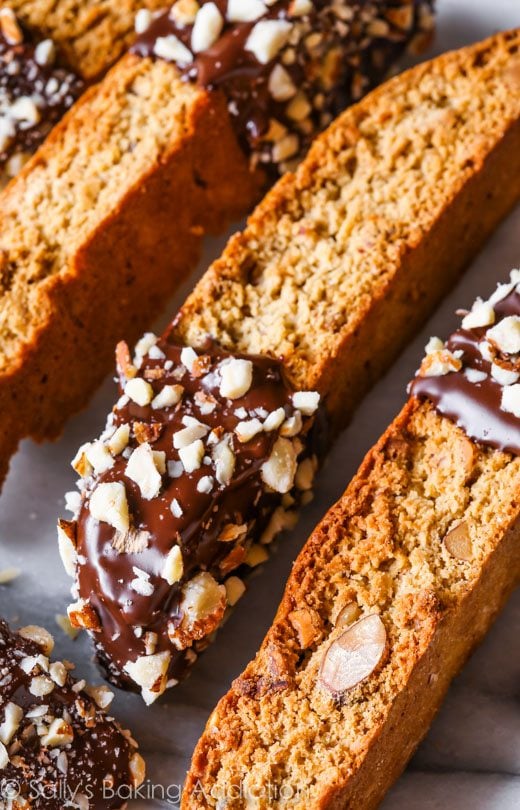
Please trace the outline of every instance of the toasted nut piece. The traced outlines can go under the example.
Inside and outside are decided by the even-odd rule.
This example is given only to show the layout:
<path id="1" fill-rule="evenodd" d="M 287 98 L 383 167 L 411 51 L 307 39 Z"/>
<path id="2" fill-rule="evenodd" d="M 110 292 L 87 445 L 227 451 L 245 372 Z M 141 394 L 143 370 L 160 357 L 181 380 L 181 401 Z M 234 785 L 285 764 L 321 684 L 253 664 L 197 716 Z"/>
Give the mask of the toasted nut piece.
<path id="1" fill-rule="evenodd" d="M 133 427 L 133 431 L 136 439 L 139 444 L 148 443 L 152 444 L 158 440 L 163 430 L 164 426 L 162 423 L 158 423 L 134 422 Z"/>
<path id="2" fill-rule="evenodd" d="M 194 23 L 196 17 L 200 7 L 197 0 L 178 0 L 172 7 L 170 13 L 171 18 L 181 27 Z"/>
<path id="3" fill-rule="evenodd" d="M 59 686 L 64 687 L 67 677 L 67 670 L 64 664 L 60 661 L 56 661 L 51 663 L 49 667 L 49 673 L 52 680 Z"/>
<path id="4" fill-rule="evenodd" d="M 181 549 L 178 545 L 172 547 L 167 556 L 161 575 L 170 585 L 172 585 L 181 580 L 184 572 L 184 567 Z"/>
<path id="5" fill-rule="evenodd" d="M 162 409 L 174 406 L 179 402 L 182 397 L 184 389 L 181 385 L 165 385 L 160 392 L 156 395 L 151 404 L 152 409 Z"/>
<path id="6" fill-rule="evenodd" d="M 225 525 L 219 535 L 218 540 L 222 542 L 229 542 L 237 540 L 243 537 L 247 532 L 247 524 L 234 524 L 230 523 Z"/>
<path id="7" fill-rule="evenodd" d="M 24 715 L 24 712 L 22 708 L 13 702 L 8 702 L 5 707 L 4 714 L 4 721 L 0 726 L 0 742 L 8 746 L 19 727 Z"/>
<path id="8" fill-rule="evenodd" d="M 335 627 L 338 628 L 346 627 L 352 624 L 358 619 L 361 611 L 356 602 L 348 602 L 340 611 L 335 622 Z"/>
<path id="9" fill-rule="evenodd" d="M 38 626 L 31 625 L 21 628 L 18 632 L 18 634 L 25 639 L 36 643 L 42 650 L 45 656 L 49 656 L 52 652 L 54 648 L 54 640 L 51 634 L 45 629 Z"/>
<path id="10" fill-rule="evenodd" d="M 269 459 L 262 465 L 261 474 L 263 481 L 275 491 L 283 494 L 288 492 L 293 486 L 297 466 L 296 451 L 292 442 L 283 438 L 278 438 L 274 445 Z"/>
<path id="11" fill-rule="evenodd" d="M 107 444 L 108 448 L 113 455 L 118 455 L 125 449 L 128 444 L 130 436 L 130 426 L 127 424 L 121 424 L 116 430 L 111 437 Z"/>
<path id="12" fill-rule="evenodd" d="M 131 528 L 126 532 L 116 531 L 112 539 L 111 544 L 114 549 L 120 553 L 124 553 L 133 554 L 142 552 L 148 547 L 151 537 L 150 533 L 145 530 L 136 530 Z"/>
<path id="13" fill-rule="evenodd" d="M 141 378 L 135 377 L 127 382 L 124 390 L 126 395 L 134 402 L 140 406 L 143 407 L 151 403 L 154 397 L 153 387 L 148 382 Z"/>
<path id="14" fill-rule="evenodd" d="M 230 576 L 225 582 L 227 601 L 230 606 L 234 606 L 239 600 L 245 592 L 246 587 L 243 581 L 238 576 Z"/>
<path id="15" fill-rule="evenodd" d="M 131 360 L 131 356 L 128 344 L 124 341 L 120 341 L 116 347 L 116 364 L 119 373 L 127 379 L 133 379 L 136 375 L 137 371 Z"/>
<path id="16" fill-rule="evenodd" d="M 60 747 L 65 746 L 73 742 L 74 734 L 72 726 L 61 718 L 56 718 L 51 723 L 48 731 L 41 739 L 42 744 L 49 747 Z"/>
<path id="17" fill-rule="evenodd" d="M 444 539 L 444 543 L 449 553 L 455 558 L 464 561 L 471 561 L 473 557 L 472 545 L 467 523 L 464 520 L 448 532 Z"/>
<path id="18" fill-rule="evenodd" d="M 320 393 L 313 391 L 300 391 L 295 393 L 294 392 L 292 399 L 294 407 L 300 411 L 303 415 L 312 415 L 318 408 L 320 400 Z"/>
<path id="19" fill-rule="evenodd" d="M 219 569 L 223 575 L 224 574 L 228 573 L 236 568 L 244 562 L 246 554 L 245 548 L 241 545 L 236 545 L 224 559 L 219 563 Z"/>
<path id="20" fill-rule="evenodd" d="M 156 497 L 159 493 L 162 483 L 161 475 L 157 467 L 153 452 L 149 443 L 145 442 L 133 451 L 126 466 L 126 475 L 138 485 L 144 499 L 150 500 Z"/>
<path id="21" fill-rule="evenodd" d="M 66 573 L 71 577 L 75 577 L 75 572 L 77 560 L 76 545 L 76 523 L 73 521 L 69 521 L 58 519 L 58 548 Z"/>
<path id="22" fill-rule="evenodd" d="M 302 649 L 308 648 L 319 636 L 319 627 L 320 623 L 319 618 L 315 611 L 306 607 L 289 612 L 288 618 L 291 624 L 297 633 L 299 642 Z"/>
<path id="23" fill-rule="evenodd" d="M 132 786 L 137 789 L 144 781 L 146 774 L 146 767 L 145 762 L 141 755 L 137 752 L 132 755 L 129 764 L 129 768 L 132 779 Z"/>
<path id="24" fill-rule="evenodd" d="M 93 699 L 98 707 L 105 710 L 110 706 L 115 696 L 113 692 L 105 685 L 99 685 L 97 686 L 87 686 L 85 689 L 86 693 Z"/>
<path id="25" fill-rule="evenodd" d="M 180 606 L 183 616 L 181 624 L 177 627 L 170 625 L 169 632 L 170 642 L 179 649 L 184 649 L 192 644 L 194 640 L 202 639 L 214 630 L 219 624 L 224 614 L 226 603 L 226 591 L 224 585 L 219 585 L 212 575 L 207 572 L 201 572 L 184 585 Z"/>
<path id="26" fill-rule="evenodd" d="M 234 453 L 225 439 L 217 443 L 213 449 L 212 456 L 215 465 L 217 481 L 225 487 L 230 483 L 234 472 L 236 460 Z"/>
<path id="27" fill-rule="evenodd" d="M 140 686 L 142 690 L 142 696 L 148 706 L 152 703 L 166 690 L 166 678 L 171 659 L 170 653 L 166 651 L 152 655 L 139 657 L 135 662 L 130 662 L 125 665 L 124 669 L 136 684 Z"/>
<path id="28" fill-rule="evenodd" d="M 354 687 L 371 675 L 381 662 L 385 653 L 387 644 L 387 634 L 381 618 L 376 614 L 370 614 L 349 627 L 328 647 L 320 667 L 319 676 L 320 683 L 335 696 L 339 696 L 346 691 Z"/>
<path id="29" fill-rule="evenodd" d="M 224 361 L 220 364 L 220 373 L 221 377 L 220 392 L 221 396 L 232 399 L 236 399 L 245 395 L 249 390 L 251 386 L 253 377 L 253 365 L 251 361 L 242 359 L 231 358 Z"/>
<path id="30" fill-rule="evenodd" d="M 99 631 L 101 627 L 98 616 L 94 608 L 89 603 L 81 599 L 68 607 L 68 616 L 73 627 L 85 629 L 93 631 Z"/>
<path id="31" fill-rule="evenodd" d="M 20 45 L 23 41 L 23 33 L 16 19 L 14 12 L 8 8 L 2 8 L 0 11 L 0 29 L 7 42 L 12 45 Z"/>
<path id="32" fill-rule="evenodd" d="M 454 449 L 456 469 L 462 471 L 464 480 L 467 480 L 471 475 L 475 466 L 476 456 L 476 447 L 472 441 L 465 437 L 461 436 Z"/>
<path id="33" fill-rule="evenodd" d="M 428 353 L 423 361 L 419 370 L 419 375 L 422 377 L 443 376 L 449 373 L 455 372 L 460 370 L 462 366 L 461 362 L 450 350 L 444 349 L 439 351 Z"/>
<path id="34" fill-rule="evenodd" d="M 93 517 L 98 520 L 107 523 L 122 532 L 127 532 L 129 528 L 129 513 L 125 487 L 122 482 L 112 482 L 108 483 L 99 483 L 90 496 L 90 512 Z"/>

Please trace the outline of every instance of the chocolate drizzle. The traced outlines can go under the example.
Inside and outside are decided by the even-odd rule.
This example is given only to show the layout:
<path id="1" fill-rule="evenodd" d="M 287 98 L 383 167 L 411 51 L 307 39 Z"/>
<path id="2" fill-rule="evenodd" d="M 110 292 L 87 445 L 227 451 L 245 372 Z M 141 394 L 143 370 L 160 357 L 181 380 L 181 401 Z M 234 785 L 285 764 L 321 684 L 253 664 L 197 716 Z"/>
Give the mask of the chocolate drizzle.
<path id="1" fill-rule="evenodd" d="M 12 806 L 5 791 L 10 786 L 20 788 L 20 805 L 13 799 L 13 807 L 22 806 L 22 797 L 30 800 L 30 807 L 36 810 L 60 810 L 65 806 L 75 807 L 86 806 L 95 810 L 110 810 L 122 807 L 132 788 L 138 786 L 131 772 L 130 760 L 135 755 L 135 744 L 128 733 L 121 730 L 114 720 L 106 715 L 64 668 L 56 674 L 39 644 L 10 631 L 6 623 L 0 619 L 0 654 L 2 722 L 7 719 L 9 704 L 14 704 L 16 722 L 9 732 L 4 725 L 1 732 L 5 745 L 4 750 L 10 760 L 0 770 L 0 805 Z M 57 730 L 70 735 L 71 742 L 59 741 L 53 733 L 53 723 L 62 720 L 64 727 Z M 43 679 L 52 688 L 48 694 L 39 694 L 38 687 Z M 51 676 L 62 681 L 63 685 L 54 682 Z"/>
<path id="2" fill-rule="evenodd" d="M 297 13 L 295 0 L 279 0 L 267 6 L 261 18 L 250 22 L 230 22 L 227 18 L 228 0 L 214 0 L 225 23 L 219 37 L 207 50 L 191 54 L 193 61 L 176 60 L 183 77 L 207 88 L 222 90 L 228 101 L 229 111 L 240 141 L 255 165 L 260 162 L 266 168 L 284 170 L 302 156 L 315 134 L 329 124 L 333 117 L 377 83 L 415 35 L 432 28 L 431 2 L 424 0 L 412 2 L 374 2 L 314 0 L 305 14 Z M 190 51 L 193 24 L 180 24 L 170 11 L 156 18 L 138 38 L 131 51 L 144 57 L 155 57 L 158 39 L 173 35 Z M 248 39 L 256 24 L 268 20 L 292 25 L 287 41 L 267 63 L 262 63 L 247 45 Z M 274 66 L 281 67 L 294 87 L 294 92 L 278 98 L 269 85 Z"/>
<path id="3" fill-rule="evenodd" d="M 39 42 L 28 32 L 22 28 L 8 9 L 1 9 L 0 14 L 0 171 L 4 172 L 7 179 L 15 175 L 23 163 L 40 145 L 54 126 L 84 90 L 84 82 L 68 70 L 57 64 L 54 46 L 50 40 Z"/>
<path id="4" fill-rule="evenodd" d="M 147 654 L 171 654 L 166 678 L 177 680 L 182 677 L 223 616 L 218 611 L 194 632 L 183 629 L 182 597 L 186 587 L 202 572 L 210 574 L 215 583 L 224 583 L 231 572 L 248 565 L 248 549 L 261 538 L 275 509 L 282 503 L 293 508 L 308 483 L 286 486 L 279 492 L 266 485 L 261 471 L 280 438 L 300 462 L 307 457 L 307 472 L 314 472 L 314 463 L 309 457 L 310 432 L 315 417 L 301 415 L 292 401 L 294 393 L 285 378 L 281 363 L 271 358 L 229 354 L 211 344 L 190 370 L 182 363 L 183 347 L 162 338 L 150 348 L 138 370 L 139 379 L 149 381 L 155 398 L 166 386 L 183 386 L 179 403 L 170 407 L 141 406 L 123 394 L 135 370 L 127 358 L 120 367 L 120 399 L 109 422 L 104 442 L 121 426 L 130 426 L 129 444 L 106 471 L 86 479 L 75 535 L 77 558 L 77 595 L 93 608 L 97 625 L 93 633 L 100 659 L 114 684 L 136 688 L 124 666 Z M 98 485 L 116 482 L 124 483 L 131 527 L 124 540 L 112 525 L 94 518 L 89 505 Z M 155 452 L 166 454 L 161 486 L 155 497 L 145 498 L 139 485 L 128 474 L 128 460 L 139 445 L 146 444 Z M 190 472 L 184 471 L 174 437 L 193 423 L 204 424 L 204 456 L 199 467 Z M 252 379 L 248 391 L 232 400 L 221 392 L 223 363 L 238 360 L 252 364 Z M 179 546 L 182 556 L 182 577 L 171 585 L 164 577 L 164 564 L 173 546 Z M 227 480 L 219 479 L 215 451 L 223 443 L 231 450 L 234 466 Z M 239 438 L 240 424 L 254 420 L 265 427 L 247 441 Z M 136 576 L 146 577 L 143 593 L 136 592 Z M 267 428 L 271 414 L 278 414 L 278 425 Z"/>
<path id="5" fill-rule="evenodd" d="M 481 354 L 482 345 L 488 331 L 488 326 L 471 329 L 459 328 L 447 341 L 446 348 L 453 353 L 461 352 L 462 368 L 458 371 L 436 376 L 422 376 L 418 374 L 411 385 L 410 391 L 412 395 L 430 400 L 439 412 L 461 427 L 470 438 L 487 446 L 518 455 L 520 451 L 520 418 L 501 407 L 504 386 L 491 376 L 492 362 Z M 494 304 L 496 323 L 511 315 L 520 316 L 520 293 L 514 288 L 506 297 Z M 506 357 L 497 353 L 494 359 L 509 369 L 516 367 L 520 372 L 520 361 L 518 357 Z M 484 379 L 472 381 L 468 368 L 486 375 Z"/>

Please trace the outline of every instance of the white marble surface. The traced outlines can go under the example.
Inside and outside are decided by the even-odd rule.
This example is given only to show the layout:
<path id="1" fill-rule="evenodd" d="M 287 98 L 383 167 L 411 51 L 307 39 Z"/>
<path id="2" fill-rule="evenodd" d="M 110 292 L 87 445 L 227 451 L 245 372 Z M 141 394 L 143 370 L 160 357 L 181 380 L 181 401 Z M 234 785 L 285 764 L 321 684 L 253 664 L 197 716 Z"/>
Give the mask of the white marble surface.
<path id="1" fill-rule="evenodd" d="M 454 310 L 471 302 L 477 294 L 487 292 L 515 266 L 519 266 L 520 209 L 516 210 L 498 231 L 461 282 L 386 377 L 366 399 L 355 418 L 334 449 L 321 476 L 316 499 L 308 509 L 296 530 L 279 544 L 277 554 L 251 582 L 249 591 L 213 646 L 200 661 L 191 678 L 161 702 L 146 711 L 136 696 L 118 694 L 113 711 L 134 730 L 149 761 L 149 777 L 154 786 L 171 785 L 170 798 L 162 802 L 146 798 L 132 806 L 138 809 L 175 806 L 175 785 L 181 784 L 195 742 L 214 703 L 254 653 L 271 620 L 295 556 L 314 525 L 339 496 L 367 450 L 396 413 L 405 398 L 404 391 L 422 353 L 424 343 L 430 334 L 447 334 L 455 324 Z M 384 810 L 512 810 L 520 808 L 520 593 L 516 593 L 486 640 L 454 684 L 441 712 L 409 768 L 384 802 Z M 0 503 L 0 569 L 12 564 L 22 569 L 22 576 L 9 586 L 0 587 L 0 612 L 14 624 L 42 623 L 56 630 L 58 653 L 76 661 L 79 675 L 98 680 L 86 637 L 73 643 L 54 626 L 54 615 L 64 612 L 69 584 L 61 568 L 55 544 L 55 520 L 63 510 L 63 493 L 73 485 L 74 475 L 67 464 L 81 442 L 97 434 L 113 398 L 114 386 L 109 379 L 85 412 L 71 421 L 59 443 L 38 447 L 26 441 L 15 458 Z M 439 0 L 439 33 L 435 49 L 439 51 L 481 38 L 493 31 L 520 24 L 520 0 Z M 218 241 L 208 245 L 206 262 L 220 250 Z M 170 308 L 183 299 L 187 284 Z"/>

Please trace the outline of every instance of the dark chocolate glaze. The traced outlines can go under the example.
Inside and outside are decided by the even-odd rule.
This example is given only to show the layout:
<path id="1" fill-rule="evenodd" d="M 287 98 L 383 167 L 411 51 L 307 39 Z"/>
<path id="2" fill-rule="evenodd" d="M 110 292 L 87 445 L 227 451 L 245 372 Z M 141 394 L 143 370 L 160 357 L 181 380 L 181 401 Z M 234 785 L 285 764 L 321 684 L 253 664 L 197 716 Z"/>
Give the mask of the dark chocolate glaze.
<path id="1" fill-rule="evenodd" d="M 394 22 L 396 9 L 409 8 L 411 4 L 389 0 L 354 0 L 343 4 L 348 13 L 348 21 L 337 15 L 330 0 L 314 0 L 311 13 L 297 18 L 290 16 L 291 0 L 277 0 L 260 20 L 288 20 L 304 29 L 301 39 L 295 38 L 270 63 L 262 64 L 245 47 L 248 37 L 257 22 L 231 23 L 226 21 L 220 37 L 208 50 L 194 55 L 192 63 L 178 66 L 183 76 L 206 88 L 222 90 L 228 100 L 231 117 L 244 151 L 255 154 L 266 169 L 273 168 L 266 136 L 273 118 L 299 137 L 300 149 L 292 158 L 301 157 L 308 147 L 314 135 L 326 126 L 343 109 L 380 81 L 420 28 L 420 8 L 431 10 L 431 0 L 413 0 L 410 28 L 401 29 Z M 304 127 L 299 125 L 287 114 L 287 102 L 276 101 L 269 92 L 268 82 L 271 71 L 277 62 L 283 65 L 296 87 L 305 94 L 312 107 Z M 144 57 L 152 57 L 157 39 L 173 33 L 189 49 L 193 25 L 180 26 L 166 11 L 133 44 L 132 51 Z M 228 0 L 214 0 L 225 20 Z M 374 19 L 386 23 L 386 31 L 369 28 Z M 306 46 L 309 35 L 322 38 L 312 49 Z M 281 55 L 287 48 L 294 52 L 294 61 L 284 60 Z"/>
<path id="2" fill-rule="evenodd" d="M 14 132 L 7 145 L 0 153 L 0 168 L 15 154 L 30 155 L 37 149 L 54 126 L 84 90 L 85 86 L 82 80 L 57 62 L 41 65 L 35 60 L 35 49 L 39 41 L 27 31 L 20 28 L 24 40 L 17 45 L 8 41 L 0 29 L 0 101 L 2 109 L 1 116 L 7 116 L 9 107 L 20 98 L 30 97 L 37 106 L 39 114 L 39 122 L 29 126 L 24 121 L 13 121 Z"/>
<path id="3" fill-rule="evenodd" d="M 125 664 L 145 654 L 144 633 L 157 633 L 156 652 L 168 651 L 173 655 L 168 678 L 181 679 L 194 656 L 189 652 L 174 649 L 168 635 L 168 624 L 180 622 L 179 605 L 182 584 L 201 571 L 209 571 L 218 582 L 241 565 L 251 540 L 259 537 L 282 496 L 266 490 L 259 470 L 269 456 L 280 431 L 263 432 L 241 444 L 233 430 L 244 417 L 241 409 L 247 409 L 249 419 L 258 408 L 270 413 L 281 407 L 289 418 L 295 411 L 291 401 L 293 391 L 285 378 L 281 363 L 270 358 L 235 355 L 253 361 L 253 383 L 244 397 L 229 401 L 221 396 L 215 370 L 229 355 L 212 344 L 201 357 L 207 371 L 199 377 L 194 377 L 180 364 L 181 347 L 162 338 L 157 345 L 165 355 L 164 359 L 153 360 L 146 357 L 139 371 L 158 393 L 165 384 L 181 384 L 185 391 L 178 406 L 160 410 L 137 405 L 132 401 L 114 409 L 113 425 L 129 424 L 133 430 L 129 447 L 136 448 L 135 427 L 141 423 L 157 426 L 158 438 L 150 443 L 153 450 L 165 451 L 168 461 L 179 460 L 178 451 L 173 448 L 173 435 L 183 427 L 182 418 L 191 415 L 212 428 L 223 429 L 229 436 L 237 463 L 229 485 L 216 484 L 210 493 L 197 492 L 197 483 L 205 475 L 215 476 L 214 466 L 204 462 L 197 471 L 174 478 L 165 473 L 160 494 L 152 500 L 144 500 L 137 484 L 124 473 L 128 459 L 118 456 L 111 469 L 89 483 L 77 524 L 78 580 L 79 596 L 89 601 L 97 613 L 102 628 L 94 636 L 101 662 L 114 683 L 128 687 L 133 685 L 123 670 Z M 133 529 L 150 533 L 147 548 L 135 553 L 121 553 L 114 548 L 115 529 L 94 519 L 89 512 L 89 494 L 98 483 L 115 481 L 124 482 Z M 161 575 L 168 552 L 177 542 L 181 547 L 184 569 L 183 581 L 171 586 Z M 129 586 L 135 577 L 134 565 L 148 573 L 154 589 L 152 596 L 141 596 Z M 247 535 L 233 542 L 219 540 L 223 527 L 230 524 L 247 524 Z M 215 401 L 215 411 L 204 415 L 196 398 L 202 393 L 210 395 Z M 304 417 L 299 439 L 306 444 L 314 418 Z M 176 518 L 170 509 L 174 497 L 182 507 L 183 514 Z M 137 639 L 135 627 L 143 628 L 143 634 Z M 125 383 L 124 376 L 120 381 L 121 393 Z M 163 376 L 153 379 L 157 372 Z"/>
<path id="4" fill-rule="evenodd" d="M 104 714 L 83 690 L 73 691 L 74 681 L 68 674 L 64 687 L 55 685 L 52 692 L 42 697 L 35 697 L 29 690 L 33 676 L 47 675 L 39 666 L 29 675 L 20 666 L 20 661 L 29 656 L 42 656 L 42 649 L 36 644 L 10 631 L 5 621 L 0 619 L 0 671 L 2 675 L 0 689 L 0 712 L 3 716 L 7 703 L 12 702 L 24 710 L 21 723 L 7 747 L 10 757 L 8 765 L 0 771 L 0 791 L 10 785 L 20 787 L 22 797 L 32 798 L 31 807 L 35 810 L 60 810 L 75 792 L 87 795 L 90 800 L 89 807 L 98 810 L 110 810 L 124 806 L 123 798 L 114 798 L 102 788 L 104 780 L 108 779 L 116 797 L 118 788 L 125 788 L 125 797 L 132 785 L 129 763 L 135 748 L 113 719 Z M 44 746 L 34 726 L 39 721 L 49 723 L 49 717 L 65 719 L 72 727 L 74 734 L 72 742 L 53 752 L 65 752 L 67 763 L 66 775 L 59 769 L 56 757 L 49 754 L 54 748 Z M 27 712 L 43 705 L 49 708 L 38 721 L 26 716 Z"/>
<path id="5" fill-rule="evenodd" d="M 487 327 L 469 330 L 460 328 L 448 339 L 447 348 L 453 352 L 459 350 L 463 351 L 461 371 L 440 376 L 426 377 L 416 376 L 409 389 L 412 395 L 432 401 L 438 411 L 461 427 L 470 438 L 487 446 L 520 455 L 520 418 L 501 409 L 503 387 L 491 375 L 491 363 L 482 357 L 478 344 L 485 338 Z M 505 298 L 494 305 L 496 323 L 510 315 L 520 315 L 520 294 L 514 290 Z M 469 368 L 484 372 L 488 375 L 486 379 L 475 383 L 469 381 L 463 371 Z M 497 355 L 497 360 L 508 364 L 520 366 L 519 361 Z"/>

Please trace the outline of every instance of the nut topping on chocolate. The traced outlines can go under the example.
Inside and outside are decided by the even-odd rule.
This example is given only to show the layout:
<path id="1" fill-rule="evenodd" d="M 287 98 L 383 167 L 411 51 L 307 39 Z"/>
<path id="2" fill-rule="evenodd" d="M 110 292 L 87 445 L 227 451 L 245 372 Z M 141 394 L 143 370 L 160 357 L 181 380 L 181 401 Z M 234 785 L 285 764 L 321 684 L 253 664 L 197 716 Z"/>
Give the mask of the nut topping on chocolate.
<path id="1" fill-rule="evenodd" d="M 72 73 L 57 64 L 56 50 L 51 40 L 37 41 L 22 29 L 11 8 L 0 8 L 0 182 L 4 184 L 19 171 L 28 158 L 42 142 L 53 127 L 84 89 L 84 83 Z"/>
<path id="2" fill-rule="evenodd" d="M 307 149 L 314 135 L 329 124 L 334 116 L 382 79 L 389 68 L 407 47 L 413 49 L 419 38 L 426 39 L 433 28 L 432 0 L 256 0 L 177 0 L 169 10 L 158 16 L 141 9 L 136 18 L 137 41 L 131 50 L 144 57 L 161 58 L 176 63 L 185 79 L 224 93 L 231 118 L 243 147 L 251 157 L 252 169 L 260 165 L 269 171 L 282 172 L 293 167 Z"/>
<path id="3" fill-rule="evenodd" d="M 22 810 L 60 810 L 65 806 L 82 810 L 114 810 L 125 807 L 125 800 L 145 779 L 144 762 L 131 735 L 104 713 L 113 696 L 106 686 L 87 688 L 84 681 L 76 682 L 71 676 L 72 664 L 60 661 L 50 662 L 49 657 L 54 645 L 53 639 L 46 630 L 31 625 L 14 634 L 0 618 L 0 766 L 3 786 L 16 785 L 20 792 L 10 799 L 6 793 L 2 794 L 6 807 Z M 111 792 L 106 791 L 106 785 L 111 785 Z"/>
<path id="4" fill-rule="evenodd" d="M 288 385 L 280 362 L 266 357 L 233 356 L 211 345 L 203 354 L 149 334 L 138 344 L 132 364 L 127 347 L 117 347 L 121 397 L 118 401 L 100 439 L 82 446 L 73 464 L 82 477 L 80 501 L 76 521 L 59 521 L 59 546 L 66 569 L 75 579 L 69 615 L 72 625 L 92 632 L 100 659 L 113 683 L 139 689 L 149 704 L 180 679 L 222 621 L 228 605 L 235 604 L 243 590 L 242 580 L 230 573 L 258 565 L 267 559 L 266 546 L 278 531 L 293 524 L 299 502 L 309 494 L 317 464 L 311 448 L 311 430 L 320 401 L 316 392 L 295 392 Z"/>
<path id="5" fill-rule="evenodd" d="M 445 345 L 437 338 L 432 338 L 426 348 L 426 356 L 410 389 L 413 395 L 431 400 L 437 409 L 463 429 L 469 438 L 494 448 L 520 455 L 520 270 L 513 270 L 508 283 L 501 284 L 487 301 L 477 300 L 469 312 L 464 312 L 461 328 L 452 335 Z M 462 559 L 468 558 L 454 553 Z"/>

